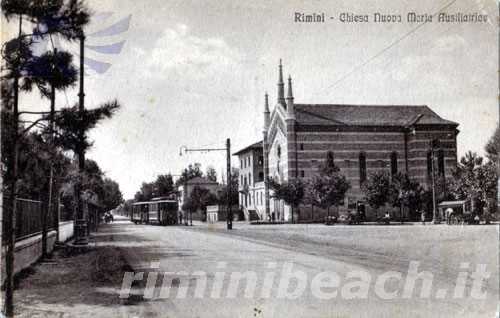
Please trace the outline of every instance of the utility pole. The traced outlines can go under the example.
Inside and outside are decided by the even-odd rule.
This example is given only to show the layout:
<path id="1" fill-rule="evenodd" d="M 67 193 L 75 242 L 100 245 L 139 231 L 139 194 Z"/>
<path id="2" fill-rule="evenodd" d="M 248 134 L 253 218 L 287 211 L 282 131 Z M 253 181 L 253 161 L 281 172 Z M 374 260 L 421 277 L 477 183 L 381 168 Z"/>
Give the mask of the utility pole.
<path id="1" fill-rule="evenodd" d="M 227 218 L 226 216 L 227 222 L 227 228 L 228 230 L 232 230 L 232 221 L 233 217 L 231 199 L 231 164 L 230 143 L 230 139 L 228 138 L 227 137 L 226 144 L 227 167 L 227 177 L 226 175 L 227 181 Z"/>
<path id="2" fill-rule="evenodd" d="M 199 152 L 222 151 L 226 151 L 227 170 L 227 174 L 226 178 L 227 182 L 227 211 L 226 215 L 227 229 L 230 230 L 232 229 L 232 220 L 233 216 L 231 202 L 231 163 L 230 142 L 230 138 L 226 138 L 226 148 L 189 148 L 185 146 L 180 146 L 180 155 L 182 155 L 182 150 L 184 147 L 185 152 Z M 187 196 L 186 190 L 186 186 L 184 192 L 184 201 Z"/>
<path id="3" fill-rule="evenodd" d="M 433 218 L 432 223 L 435 224 L 439 224 L 439 222 L 437 214 L 436 193 L 435 174 L 435 149 L 438 145 L 438 140 L 435 139 L 431 141 L 431 163 L 432 183 L 432 193 L 433 213 Z"/>
<path id="4" fill-rule="evenodd" d="M 84 214 L 84 209 L 81 194 L 81 176 L 83 175 L 85 168 L 85 155 L 83 142 L 85 133 L 82 128 L 79 132 L 79 142 L 77 154 L 78 160 L 79 179 L 75 186 L 75 194 L 77 203 L 75 229 L 75 245 L 88 245 L 87 230 L 87 226 Z M 84 104 L 84 46 L 85 37 L 83 32 L 80 37 L 80 73 L 79 102 L 79 110 L 80 120 L 83 120 L 84 113 L 85 109 Z"/>
<path id="5" fill-rule="evenodd" d="M 51 159 L 50 167 L 49 186 L 48 199 L 48 203 L 47 210 L 42 210 L 42 256 L 43 258 L 47 257 L 48 250 L 47 245 L 47 233 L 48 229 L 47 224 L 47 218 L 52 216 L 51 221 L 54 222 L 53 205 L 53 194 L 54 172 L 54 163 Z M 54 147 L 55 121 L 54 123 L 55 111 L 55 102 L 56 92 L 54 84 L 54 75 L 56 66 L 55 64 L 57 61 L 57 48 L 53 48 L 53 54 L 54 58 L 52 68 L 52 77 L 50 99 L 49 126 L 49 141 L 53 148 Z M 57 219 L 55 223 L 56 231 L 56 242 L 59 242 L 59 219 Z"/>

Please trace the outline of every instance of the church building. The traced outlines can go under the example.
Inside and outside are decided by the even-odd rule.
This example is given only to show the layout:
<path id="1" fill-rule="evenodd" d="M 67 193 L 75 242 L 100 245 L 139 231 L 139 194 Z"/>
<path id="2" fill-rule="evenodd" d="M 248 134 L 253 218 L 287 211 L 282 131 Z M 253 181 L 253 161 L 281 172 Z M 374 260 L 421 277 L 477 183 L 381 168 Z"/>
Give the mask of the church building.
<path id="1" fill-rule="evenodd" d="M 373 172 L 384 170 L 392 174 L 402 172 L 429 189 L 433 168 L 441 176 L 448 177 L 457 164 L 457 144 L 458 124 L 441 117 L 426 105 L 356 105 L 334 104 L 306 104 L 296 103 L 293 94 L 291 77 L 288 78 L 286 98 L 283 77 L 283 68 L 280 60 L 276 103 L 271 113 L 267 92 L 264 102 L 263 140 L 241 150 L 235 154 L 239 156 L 243 173 L 240 182 L 240 204 L 249 215 L 264 220 L 291 221 L 290 208 L 284 202 L 273 199 L 264 181 L 268 176 L 279 182 L 300 177 L 304 181 L 314 177 L 329 151 L 333 153 L 335 164 L 347 178 L 351 186 L 340 209 L 341 214 L 353 209 L 364 208 L 368 219 L 375 217 L 365 201 L 361 186 Z M 301 206 L 300 218 L 303 220 L 318 219 L 325 217 L 317 212 L 312 217 L 310 207 Z"/>

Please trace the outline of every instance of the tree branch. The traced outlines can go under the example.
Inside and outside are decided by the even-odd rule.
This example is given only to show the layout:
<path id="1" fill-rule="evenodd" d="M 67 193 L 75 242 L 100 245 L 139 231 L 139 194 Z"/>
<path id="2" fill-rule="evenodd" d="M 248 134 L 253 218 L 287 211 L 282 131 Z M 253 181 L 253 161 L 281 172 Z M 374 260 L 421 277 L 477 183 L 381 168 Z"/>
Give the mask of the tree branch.
<path id="1" fill-rule="evenodd" d="M 23 135 L 26 133 L 32 128 L 40 123 L 41 121 L 48 120 L 47 118 L 40 118 L 36 120 L 32 123 L 32 124 L 23 130 L 20 135 L 22 136 Z"/>

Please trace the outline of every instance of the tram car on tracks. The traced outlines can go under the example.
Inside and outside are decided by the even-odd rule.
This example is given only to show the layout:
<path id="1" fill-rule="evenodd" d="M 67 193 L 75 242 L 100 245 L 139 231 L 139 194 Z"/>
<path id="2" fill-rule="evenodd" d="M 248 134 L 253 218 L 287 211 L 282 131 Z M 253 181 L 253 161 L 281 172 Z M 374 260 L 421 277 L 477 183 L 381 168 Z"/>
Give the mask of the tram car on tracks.
<path id="1" fill-rule="evenodd" d="M 132 207 L 131 221 L 136 224 L 149 224 L 170 225 L 174 225 L 178 223 L 177 212 L 178 214 L 178 203 L 176 200 L 160 199 L 154 199 L 150 201 L 140 202 L 134 203 Z"/>

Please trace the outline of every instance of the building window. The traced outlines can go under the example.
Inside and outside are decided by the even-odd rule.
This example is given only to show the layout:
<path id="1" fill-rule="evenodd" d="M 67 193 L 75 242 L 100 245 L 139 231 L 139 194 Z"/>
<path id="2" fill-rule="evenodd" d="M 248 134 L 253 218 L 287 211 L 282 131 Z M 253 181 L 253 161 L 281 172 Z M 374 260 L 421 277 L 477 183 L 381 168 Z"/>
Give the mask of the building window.
<path id="1" fill-rule="evenodd" d="M 263 156 L 259 156 L 259 161 L 258 162 L 259 166 L 262 166 L 263 164 L 263 158 L 264 160 Z"/>
<path id="2" fill-rule="evenodd" d="M 391 175 L 394 176 L 398 173 L 398 161 L 397 163 L 398 157 L 397 152 L 393 152 L 392 151 L 390 160 L 391 164 Z"/>
<path id="3" fill-rule="evenodd" d="M 305 173 L 304 170 L 301 170 L 300 173 L 301 178 L 304 178 L 305 177 Z"/>
<path id="4" fill-rule="evenodd" d="M 260 182 L 264 181 L 264 174 L 263 172 L 259 172 L 258 177 L 258 182 Z"/>
<path id="5" fill-rule="evenodd" d="M 244 180 L 243 176 L 240 176 L 241 180 L 241 181 L 240 185 L 243 186 L 244 184 Z"/>
<path id="6" fill-rule="evenodd" d="M 249 177 L 248 181 L 249 179 L 249 184 L 253 184 L 252 177 L 251 173 L 249 173 L 248 179 Z"/>
<path id="7" fill-rule="evenodd" d="M 438 149 L 438 172 L 440 176 L 444 176 L 445 174 L 445 167 L 444 152 L 441 148 L 439 151 Z"/>
<path id="8" fill-rule="evenodd" d="M 363 152 L 359 154 L 359 169 L 360 185 L 364 183 L 366 180 L 367 173 L 366 170 L 366 156 Z"/>
<path id="9" fill-rule="evenodd" d="M 240 160 L 240 167 L 243 168 L 243 160 Z"/>
<path id="10" fill-rule="evenodd" d="M 304 144 L 301 143 L 300 146 L 300 150 L 304 150 Z"/>
<path id="11" fill-rule="evenodd" d="M 432 152 L 430 149 L 427 153 L 427 173 L 430 177 L 432 174 Z"/>

